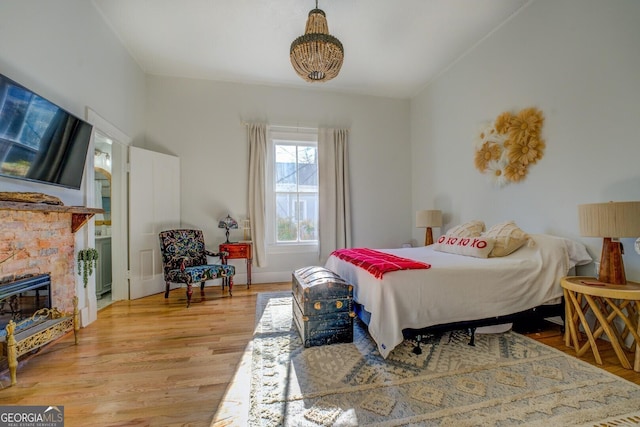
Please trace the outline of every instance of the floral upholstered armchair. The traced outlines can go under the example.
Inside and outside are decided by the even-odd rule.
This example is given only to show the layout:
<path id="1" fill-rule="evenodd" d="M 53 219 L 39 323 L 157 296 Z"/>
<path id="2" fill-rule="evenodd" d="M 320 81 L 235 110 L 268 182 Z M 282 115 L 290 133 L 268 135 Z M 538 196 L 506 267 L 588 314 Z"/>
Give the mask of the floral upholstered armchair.
<path id="1" fill-rule="evenodd" d="M 222 278 L 222 287 L 228 285 L 230 295 L 232 295 L 233 279 L 235 272 L 235 267 L 226 263 L 226 252 L 214 253 L 206 250 L 202 230 L 182 229 L 163 231 L 159 233 L 160 244 L 163 266 L 164 278 L 166 285 L 165 298 L 168 298 L 171 283 L 187 284 L 187 306 L 189 308 L 193 291 L 192 284 L 200 282 L 201 286 L 201 293 L 204 294 L 204 281 Z M 208 264 L 207 256 L 220 258 L 220 264 Z"/>

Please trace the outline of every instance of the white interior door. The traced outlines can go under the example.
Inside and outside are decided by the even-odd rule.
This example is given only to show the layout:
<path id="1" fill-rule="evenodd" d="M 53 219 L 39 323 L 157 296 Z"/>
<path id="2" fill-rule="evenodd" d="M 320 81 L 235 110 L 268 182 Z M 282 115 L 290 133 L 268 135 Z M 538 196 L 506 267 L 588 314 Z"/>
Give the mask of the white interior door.
<path id="1" fill-rule="evenodd" d="M 129 177 L 129 228 L 130 258 L 129 262 L 130 272 L 130 299 L 135 299 L 165 291 L 165 286 L 163 276 L 158 233 L 163 230 L 180 227 L 180 158 L 130 146 L 129 153 L 130 172 Z"/>

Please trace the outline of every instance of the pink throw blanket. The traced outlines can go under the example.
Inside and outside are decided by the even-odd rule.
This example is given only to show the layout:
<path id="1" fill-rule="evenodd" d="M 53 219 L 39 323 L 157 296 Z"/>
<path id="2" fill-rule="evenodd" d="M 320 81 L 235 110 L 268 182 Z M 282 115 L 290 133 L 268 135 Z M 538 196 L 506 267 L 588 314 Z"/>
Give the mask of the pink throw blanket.
<path id="1" fill-rule="evenodd" d="M 340 259 L 349 262 L 366 270 L 377 278 L 382 278 L 383 273 L 401 270 L 418 269 L 427 269 L 432 267 L 428 264 L 366 248 L 354 248 L 352 249 L 340 249 L 333 252 L 332 254 Z"/>

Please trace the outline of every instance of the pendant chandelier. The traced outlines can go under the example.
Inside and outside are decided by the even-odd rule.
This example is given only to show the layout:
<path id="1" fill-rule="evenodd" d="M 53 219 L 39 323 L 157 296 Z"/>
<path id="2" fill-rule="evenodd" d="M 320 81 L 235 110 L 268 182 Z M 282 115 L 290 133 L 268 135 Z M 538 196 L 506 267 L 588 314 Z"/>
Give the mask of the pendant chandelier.
<path id="1" fill-rule="evenodd" d="M 329 34 L 326 16 L 323 10 L 318 9 L 316 0 L 316 8 L 309 12 L 304 35 L 300 36 L 292 42 L 290 50 L 290 60 L 297 74 L 308 82 L 322 82 L 330 80 L 337 76 L 343 63 L 344 53 L 343 47 L 340 41 Z"/>

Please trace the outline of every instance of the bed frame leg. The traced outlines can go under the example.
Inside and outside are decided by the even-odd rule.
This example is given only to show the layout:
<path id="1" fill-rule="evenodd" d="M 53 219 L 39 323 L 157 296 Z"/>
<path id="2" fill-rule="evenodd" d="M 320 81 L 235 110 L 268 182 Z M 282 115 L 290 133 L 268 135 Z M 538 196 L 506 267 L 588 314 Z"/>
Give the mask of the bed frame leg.
<path id="1" fill-rule="evenodd" d="M 448 342 L 447 342 L 448 344 L 452 342 L 453 335 L 455 331 L 450 331 L 449 336 Z"/>
<path id="2" fill-rule="evenodd" d="M 422 353 L 420 346 L 422 338 L 422 335 L 417 335 L 416 338 L 416 344 L 412 350 L 414 354 L 419 355 Z"/>
<path id="3" fill-rule="evenodd" d="M 469 329 L 470 335 L 470 340 L 468 344 L 468 345 L 473 346 L 475 346 L 475 338 L 476 328 L 471 328 Z"/>

